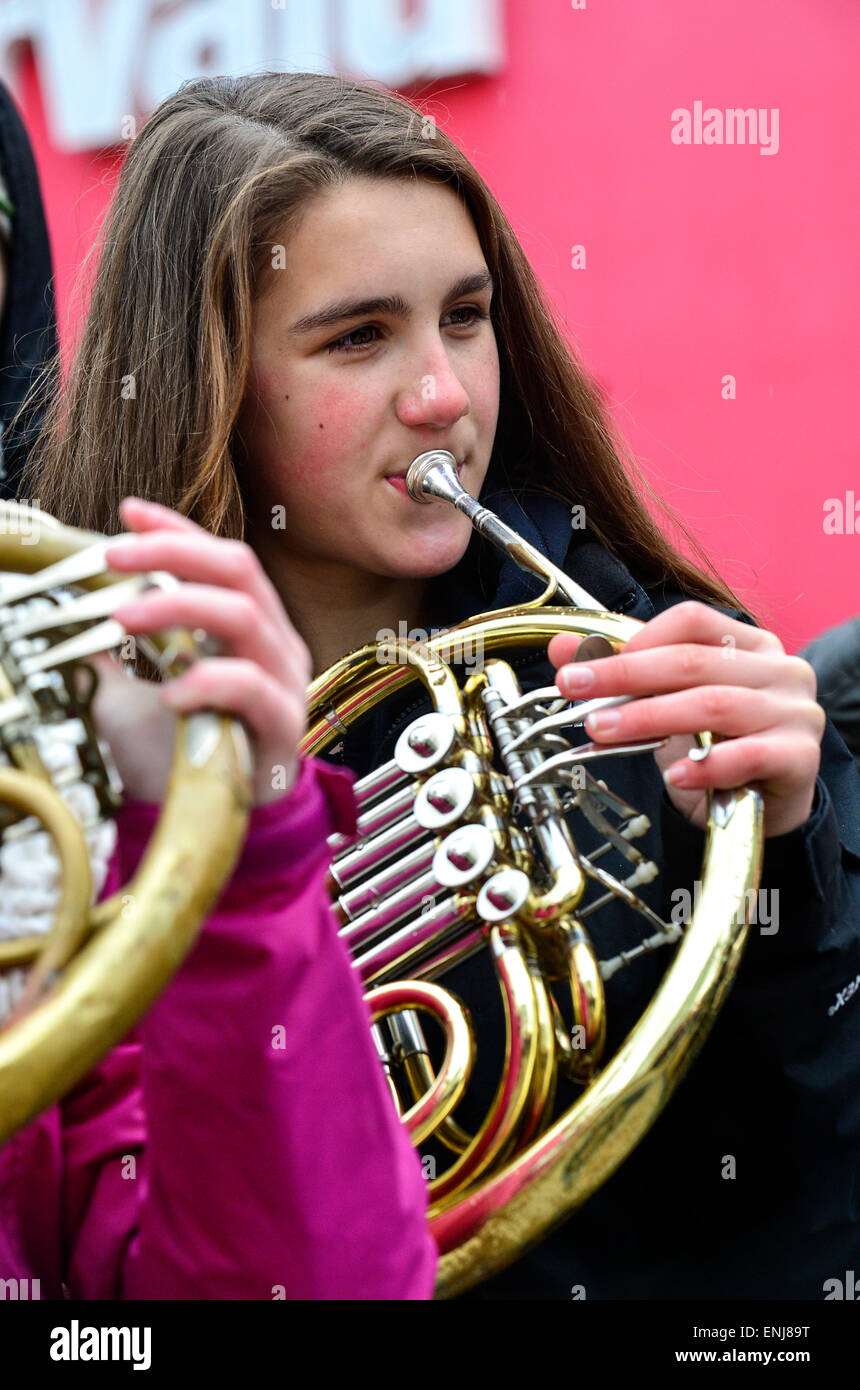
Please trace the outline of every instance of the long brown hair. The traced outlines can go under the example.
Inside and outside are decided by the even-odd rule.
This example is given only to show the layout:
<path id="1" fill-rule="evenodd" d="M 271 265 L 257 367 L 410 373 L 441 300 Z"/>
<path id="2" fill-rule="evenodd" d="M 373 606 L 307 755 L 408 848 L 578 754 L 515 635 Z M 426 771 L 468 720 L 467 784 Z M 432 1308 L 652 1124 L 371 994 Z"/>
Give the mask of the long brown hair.
<path id="1" fill-rule="evenodd" d="M 189 81 L 160 104 L 129 147 L 94 255 L 99 256 L 89 306 L 65 387 L 48 398 L 43 427 L 32 449 L 23 487 L 48 512 L 64 522 L 111 534 L 120 529 L 117 504 L 129 492 L 174 507 L 217 535 L 243 538 L 246 518 L 241 441 L 235 431 L 250 363 L 252 304 L 277 244 L 316 194 L 356 176 L 441 182 L 453 186 L 470 212 L 496 286 L 492 314 L 502 368 L 498 428 L 485 488 L 539 489 L 584 508 L 588 527 L 644 583 L 666 581 L 696 598 L 747 610 L 723 581 L 674 511 L 654 493 L 614 428 L 589 377 L 560 329 L 505 215 L 481 177 L 449 137 L 406 100 L 369 85 L 327 75 L 272 73 Z M 702 561 L 700 569 L 673 548 L 644 503 L 646 494 Z"/>

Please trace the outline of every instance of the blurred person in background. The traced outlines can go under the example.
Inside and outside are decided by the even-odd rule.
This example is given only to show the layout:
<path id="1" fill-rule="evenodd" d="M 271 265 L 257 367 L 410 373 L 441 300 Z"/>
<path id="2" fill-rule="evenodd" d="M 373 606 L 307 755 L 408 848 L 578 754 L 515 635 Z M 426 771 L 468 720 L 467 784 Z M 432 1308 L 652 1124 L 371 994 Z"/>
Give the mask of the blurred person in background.
<path id="1" fill-rule="evenodd" d="M 800 651 L 799 655 L 812 665 L 817 677 L 817 699 L 832 720 L 860 768 L 860 616 L 856 616 L 823 632 Z"/>
<path id="2" fill-rule="evenodd" d="M 57 344 L 51 254 L 38 176 L 29 137 L 16 105 L 7 88 L 0 81 L 0 498 L 15 498 L 28 447 L 40 427 L 41 408 L 18 414 L 13 431 L 9 427 L 30 387 L 50 363 L 56 365 Z"/>

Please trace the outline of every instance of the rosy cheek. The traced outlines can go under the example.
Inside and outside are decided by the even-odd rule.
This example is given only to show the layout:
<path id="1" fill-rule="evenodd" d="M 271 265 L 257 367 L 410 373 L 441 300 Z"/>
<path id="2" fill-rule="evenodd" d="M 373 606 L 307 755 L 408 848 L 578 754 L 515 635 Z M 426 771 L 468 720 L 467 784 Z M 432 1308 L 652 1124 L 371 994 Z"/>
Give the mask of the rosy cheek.
<path id="1" fill-rule="evenodd" d="M 355 474 L 355 461 L 364 455 L 372 438 L 372 431 L 367 428 L 375 418 L 373 401 L 370 392 L 353 387 L 345 387 L 338 384 L 321 387 L 309 394 L 302 405 L 306 417 L 301 431 L 306 444 L 304 455 L 307 464 L 313 467 L 315 480 L 324 486 L 328 483 L 335 485 L 342 479 Z"/>
<path id="2" fill-rule="evenodd" d="M 365 382 L 358 381 L 358 374 L 338 373 L 335 379 L 323 380 L 318 369 L 304 370 L 301 366 L 288 374 L 256 363 L 251 381 L 261 404 L 254 421 L 263 434 L 258 436 L 260 456 L 276 490 L 287 488 L 295 495 L 319 503 L 342 492 L 345 486 L 356 483 L 361 459 L 375 465 L 374 443 L 385 401 Z"/>

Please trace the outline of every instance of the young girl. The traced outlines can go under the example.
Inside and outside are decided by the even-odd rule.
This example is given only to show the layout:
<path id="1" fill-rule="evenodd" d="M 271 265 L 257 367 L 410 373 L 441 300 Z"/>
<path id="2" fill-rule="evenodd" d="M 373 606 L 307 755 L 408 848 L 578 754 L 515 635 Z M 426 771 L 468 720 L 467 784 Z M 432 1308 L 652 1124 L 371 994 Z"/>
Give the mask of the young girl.
<path id="1" fill-rule="evenodd" d="M 535 585 L 474 535 L 465 517 L 446 505 L 416 506 L 401 481 L 411 459 L 433 446 L 452 451 L 465 486 L 569 572 L 606 607 L 646 622 L 622 655 L 571 666 L 576 641 L 560 636 L 516 669 L 524 690 L 554 678 L 564 695 L 626 693 L 643 697 L 586 731 L 595 741 L 673 735 L 655 757 L 612 760 L 609 784 L 652 819 L 650 852 L 663 869 L 663 891 L 693 886 L 701 862 L 706 788 L 755 785 L 764 797 L 767 843 L 761 888 L 778 901 L 778 931 L 752 934 L 734 991 L 696 1066 L 638 1151 L 562 1230 L 480 1292 L 487 1297 L 818 1297 L 856 1251 L 860 1008 L 834 1004 L 860 973 L 860 778 L 816 701 L 811 669 L 755 624 L 724 584 L 678 555 L 646 511 L 593 389 L 560 336 L 509 224 L 478 174 L 452 142 L 400 98 L 331 76 L 276 73 L 190 82 L 159 106 L 128 151 L 106 228 L 89 312 L 68 382 L 31 459 L 29 494 L 61 520 L 102 532 L 138 531 L 107 552 L 115 569 L 166 569 L 188 582 L 178 595 L 151 595 L 116 613 L 131 634 L 179 623 L 207 629 L 225 650 L 161 689 L 107 671 L 99 712 L 131 799 L 120 821 L 120 859 L 131 864 L 163 790 L 171 710 L 216 706 L 241 715 L 256 737 L 259 806 L 246 852 L 272 901 L 325 858 L 321 804 L 340 763 L 359 776 L 389 758 L 398 733 L 426 702 L 413 686 L 317 759 L 297 759 L 307 679 L 387 629 L 428 630 L 534 595 Z M 290 1139 L 304 1103 L 327 1107 L 335 1060 L 320 1059 L 314 1101 L 297 1089 L 261 1111 L 244 1093 L 250 1024 L 259 1007 L 246 928 L 220 931 L 217 919 L 143 1027 L 144 1110 L 135 1133 L 158 1175 L 146 1203 L 121 1218 L 120 1242 L 149 1220 L 149 1270 L 173 1296 L 199 1279 L 217 1297 L 255 1261 L 255 1240 L 241 1214 L 255 1198 L 243 1164 L 275 1167 L 269 1195 L 318 1161 L 337 1185 L 360 1141 L 355 1107 L 335 1134 L 317 1120 L 318 1158 Z M 482 1047 L 463 1122 L 479 1122 L 499 1074 L 499 993 L 481 956 L 466 961 L 444 982 L 469 1001 Z M 262 982 L 291 1008 L 343 965 L 330 959 L 320 872 L 307 880 L 304 901 L 321 925 L 304 949 L 302 976 Z M 652 953 L 621 974 L 609 993 L 610 1053 L 646 1002 L 666 963 Z M 296 1209 L 278 1233 L 312 1263 L 318 1231 Z M 700 728 L 725 736 L 702 763 L 683 756 Z M 88 1180 L 122 1188 L 112 1176 L 115 1153 L 98 1152 Z M 303 1013 L 294 1046 L 316 1056 L 321 1033 Z M 599 944 L 632 944 L 610 911 Z M 418 1290 L 421 1252 L 415 1247 L 400 1292 Z M 222 1025 L 244 1061 L 231 1063 L 216 1046 Z M 286 796 L 271 785 L 276 767 L 297 780 Z M 272 911 L 269 950 L 289 956 Z M 184 1235 L 170 1244 L 162 1216 L 169 1209 Z M 220 1246 L 209 1260 L 206 1223 L 218 1223 Z M 207 1017 L 207 1052 L 187 1042 Z M 583 506 L 588 527 L 571 530 L 571 505 Z M 383 1218 L 389 1250 L 403 1237 Z M 237 1197 L 215 1214 L 235 1180 Z"/>

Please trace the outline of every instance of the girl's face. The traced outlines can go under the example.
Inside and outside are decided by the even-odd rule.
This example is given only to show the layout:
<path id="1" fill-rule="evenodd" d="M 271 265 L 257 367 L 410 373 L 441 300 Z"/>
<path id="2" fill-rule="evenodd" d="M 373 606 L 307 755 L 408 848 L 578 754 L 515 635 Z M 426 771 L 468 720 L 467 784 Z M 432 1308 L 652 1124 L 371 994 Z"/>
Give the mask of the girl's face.
<path id="1" fill-rule="evenodd" d="M 251 366 L 239 427 L 254 477 L 253 486 L 259 521 L 282 529 L 288 555 L 308 565 L 394 578 L 425 578 L 447 572 L 464 554 L 472 531 L 470 521 L 447 503 L 416 504 L 391 476 L 404 473 L 415 455 L 432 448 L 447 448 L 463 466 L 459 474 L 466 489 L 477 496 L 488 467 L 498 416 L 500 363 L 489 313 L 492 284 L 472 219 L 450 188 L 428 183 L 361 178 L 314 198 L 285 247 L 272 247 L 273 270 L 255 307 Z"/>

